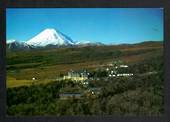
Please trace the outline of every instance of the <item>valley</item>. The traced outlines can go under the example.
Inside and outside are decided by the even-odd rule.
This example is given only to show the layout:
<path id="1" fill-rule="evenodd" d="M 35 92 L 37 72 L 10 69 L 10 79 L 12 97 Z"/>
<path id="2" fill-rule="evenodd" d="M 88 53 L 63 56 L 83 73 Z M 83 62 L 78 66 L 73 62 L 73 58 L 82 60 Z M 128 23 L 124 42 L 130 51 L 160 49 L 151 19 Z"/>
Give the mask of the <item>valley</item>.
<path id="1" fill-rule="evenodd" d="M 163 83 L 164 80 L 163 75 L 164 71 L 163 66 L 163 42 L 143 42 L 138 44 L 120 45 L 98 46 L 69 47 L 49 48 L 45 48 L 15 51 L 7 50 L 7 114 L 20 116 L 25 115 L 53 115 L 57 116 L 70 115 L 125 115 L 162 115 L 164 110 L 163 105 Z M 118 67 L 125 67 L 123 68 L 116 68 Z"/>
<path id="2" fill-rule="evenodd" d="M 90 71 L 93 71 L 99 68 L 106 66 L 116 60 L 121 60 L 129 65 L 133 65 L 134 64 L 142 61 L 149 58 L 155 57 L 155 55 L 161 55 L 162 49 L 163 48 L 161 42 L 156 42 L 149 44 L 148 43 L 144 44 L 143 43 L 136 45 L 124 46 L 126 45 L 110 46 L 89 46 L 85 47 L 69 48 L 63 48 L 43 49 L 39 50 L 21 51 L 15 51 L 11 52 L 11 51 L 7 52 L 7 79 L 9 76 L 9 80 L 7 80 L 7 84 L 13 81 L 10 80 L 13 79 L 17 79 L 14 81 L 17 85 L 17 80 L 26 80 L 31 81 L 33 77 L 35 77 L 40 80 L 54 79 L 58 77 L 62 74 L 65 74 L 72 69 L 73 70 L 77 70 L 86 69 Z M 6 86 L 10 87 L 13 85 L 8 85 Z"/>

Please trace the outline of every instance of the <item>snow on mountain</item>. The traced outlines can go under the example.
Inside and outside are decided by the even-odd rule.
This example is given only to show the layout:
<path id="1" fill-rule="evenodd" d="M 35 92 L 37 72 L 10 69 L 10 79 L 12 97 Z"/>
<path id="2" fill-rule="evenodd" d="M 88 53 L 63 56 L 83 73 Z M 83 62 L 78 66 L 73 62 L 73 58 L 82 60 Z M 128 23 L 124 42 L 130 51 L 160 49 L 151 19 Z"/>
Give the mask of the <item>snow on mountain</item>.
<path id="1" fill-rule="evenodd" d="M 98 42 L 84 41 L 79 41 L 81 42 L 76 42 L 76 45 L 85 46 L 96 46 L 105 45 L 102 43 Z"/>
<path id="2" fill-rule="evenodd" d="M 92 42 L 88 41 L 82 41 L 80 42 L 76 42 L 75 45 L 79 45 L 90 44 Z"/>
<path id="3" fill-rule="evenodd" d="M 69 45 L 73 45 L 75 44 L 73 40 L 71 38 L 60 32 L 55 30 L 56 29 L 46 29 L 31 39 L 26 42 L 29 45 L 37 46 L 38 47 L 42 47 L 50 45 L 54 45 L 61 46 L 65 45 L 65 46 Z"/>
<path id="4" fill-rule="evenodd" d="M 54 48 L 62 46 L 69 46 L 67 47 L 72 46 L 78 47 L 87 46 L 96 46 L 105 45 L 99 42 L 83 41 L 78 42 L 74 42 L 71 38 L 64 34 L 59 31 L 57 31 L 54 29 L 52 29 L 48 28 L 41 32 L 37 35 L 31 39 L 25 42 L 23 42 L 15 40 L 7 40 L 7 49 L 25 49 L 23 50 L 27 49 L 44 48 Z"/>
<path id="5" fill-rule="evenodd" d="M 15 40 L 7 40 L 7 46 L 6 44 L 7 49 L 16 50 L 22 49 L 27 50 L 32 48 L 32 47 L 24 42 L 19 41 Z"/>
<path id="6" fill-rule="evenodd" d="M 13 39 L 10 40 L 7 40 L 6 44 L 7 42 L 7 44 L 12 43 L 17 41 Z"/>

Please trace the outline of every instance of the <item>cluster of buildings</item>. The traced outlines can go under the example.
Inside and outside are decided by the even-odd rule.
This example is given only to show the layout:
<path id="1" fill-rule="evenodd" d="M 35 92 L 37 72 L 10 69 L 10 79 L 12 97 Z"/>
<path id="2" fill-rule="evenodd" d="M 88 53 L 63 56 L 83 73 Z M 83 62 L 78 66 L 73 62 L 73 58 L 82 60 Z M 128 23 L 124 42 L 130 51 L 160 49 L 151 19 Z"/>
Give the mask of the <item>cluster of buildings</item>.
<path id="1" fill-rule="evenodd" d="M 78 81 L 83 81 L 87 80 L 90 73 L 85 70 L 83 71 L 78 71 L 80 72 L 76 71 L 70 70 L 72 71 L 69 71 L 67 75 L 63 77 L 63 80 L 67 80 Z M 88 83 L 84 82 L 82 83 L 86 84 Z"/>
<path id="2" fill-rule="evenodd" d="M 108 65 L 111 67 L 107 68 L 106 67 L 107 74 L 108 72 L 108 77 L 120 77 L 129 76 L 133 76 L 133 73 L 129 73 L 125 71 L 123 73 L 118 71 L 120 70 L 118 69 L 123 69 L 124 70 L 128 68 L 129 66 L 124 64 L 123 65 L 121 61 L 116 61 L 111 64 Z"/>
<path id="3" fill-rule="evenodd" d="M 129 66 L 122 63 L 122 61 L 114 61 L 111 66 L 111 64 L 110 63 L 106 69 L 107 75 L 107 77 L 122 77 L 131 76 L 135 75 L 133 73 L 129 73 L 128 70 L 125 70 L 129 68 Z M 80 82 L 81 81 L 84 85 L 88 85 L 88 82 L 86 82 L 87 78 L 88 80 L 89 78 L 90 73 L 85 70 L 81 71 L 74 71 L 72 70 L 68 72 L 67 75 L 66 74 L 63 78 L 63 80 L 71 80 L 76 82 Z"/>
<path id="4" fill-rule="evenodd" d="M 89 87 L 88 83 L 89 85 L 89 80 L 92 78 L 94 78 L 94 76 L 92 77 L 90 76 L 90 72 L 87 72 L 87 70 L 77 71 L 70 70 L 67 74 L 68 75 L 63 76 L 63 80 L 70 80 L 76 82 L 81 83 L 85 86 L 88 86 L 88 89 L 86 90 L 82 93 L 60 93 L 59 95 L 60 99 L 66 100 L 69 99 L 81 99 L 84 95 L 90 97 L 95 97 L 99 95 L 101 91 L 101 88 L 91 88 Z M 129 69 L 128 71 L 129 66 L 124 64 L 120 61 L 116 62 L 113 62 L 113 64 L 106 67 L 104 69 L 107 75 L 106 77 L 122 77 L 133 76 L 133 73 L 128 73 Z M 95 78 L 96 80 L 101 78 L 99 77 Z"/>

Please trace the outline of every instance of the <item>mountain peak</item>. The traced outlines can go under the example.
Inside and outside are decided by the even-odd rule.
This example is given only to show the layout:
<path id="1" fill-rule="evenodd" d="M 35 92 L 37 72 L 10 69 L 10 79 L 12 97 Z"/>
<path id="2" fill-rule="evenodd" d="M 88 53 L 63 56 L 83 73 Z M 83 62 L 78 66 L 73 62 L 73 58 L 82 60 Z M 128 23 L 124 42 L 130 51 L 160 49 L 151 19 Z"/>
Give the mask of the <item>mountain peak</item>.
<path id="1" fill-rule="evenodd" d="M 43 31 L 41 32 L 51 33 L 53 34 L 56 33 L 58 32 L 53 28 L 48 28 Z"/>
<path id="2" fill-rule="evenodd" d="M 34 37 L 28 41 L 26 43 L 30 45 L 42 47 L 43 46 L 52 45 L 56 45 L 60 46 L 65 45 L 72 45 L 74 44 L 73 40 L 69 37 L 60 32 L 55 30 L 56 29 L 50 28 L 48 28 L 44 30 Z"/>
<path id="3" fill-rule="evenodd" d="M 45 29 L 31 39 L 25 42 L 18 41 L 14 40 L 7 40 L 7 44 L 16 45 L 12 47 L 29 47 L 33 48 L 40 47 L 52 47 L 69 46 L 94 46 L 103 45 L 103 44 L 95 42 L 87 41 L 78 42 L 74 42 L 71 38 L 59 31 L 53 28 L 49 28 Z M 9 47 L 11 47 L 10 45 Z"/>

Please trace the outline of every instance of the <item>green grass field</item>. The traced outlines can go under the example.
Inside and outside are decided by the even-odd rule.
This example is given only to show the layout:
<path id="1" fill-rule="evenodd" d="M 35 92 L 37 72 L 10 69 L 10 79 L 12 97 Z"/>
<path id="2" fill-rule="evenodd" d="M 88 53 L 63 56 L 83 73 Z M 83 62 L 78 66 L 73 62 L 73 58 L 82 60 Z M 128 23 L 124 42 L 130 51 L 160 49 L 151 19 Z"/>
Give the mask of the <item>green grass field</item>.
<path id="1" fill-rule="evenodd" d="M 42 84 L 46 84 L 53 81 L 54 80 L 48 79 L 41 80 L 43 79 L 39 80 L 34 80 L 36 81 L 30 80 L 16 80 L 16 79 L 11 77 L 7 77 L 7 87 L 11 88 L 16 87 L 25 86 L 29 86 L 34 84 L 35 85 Z"/>

